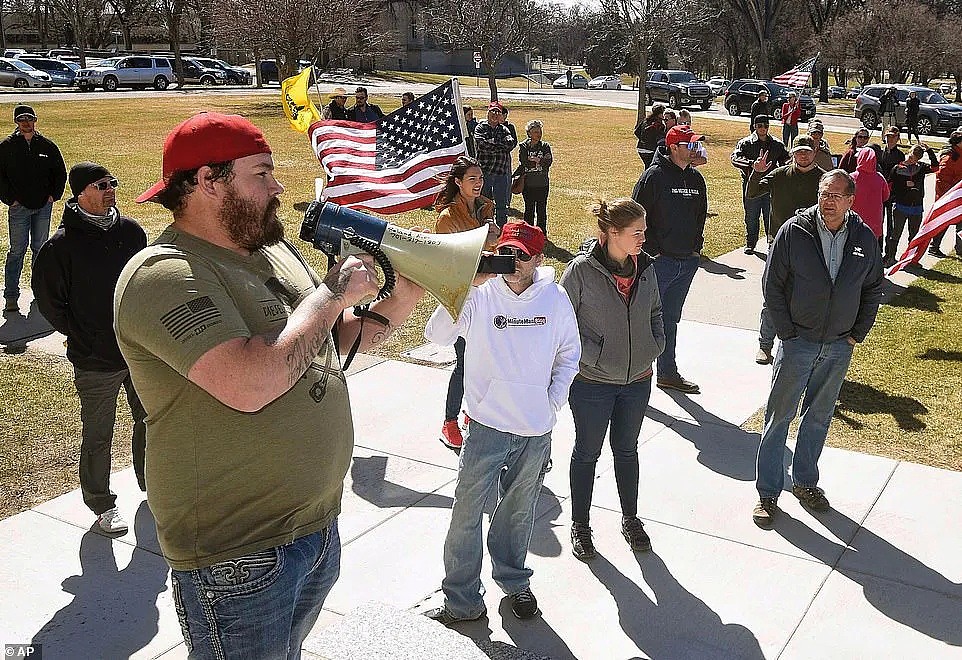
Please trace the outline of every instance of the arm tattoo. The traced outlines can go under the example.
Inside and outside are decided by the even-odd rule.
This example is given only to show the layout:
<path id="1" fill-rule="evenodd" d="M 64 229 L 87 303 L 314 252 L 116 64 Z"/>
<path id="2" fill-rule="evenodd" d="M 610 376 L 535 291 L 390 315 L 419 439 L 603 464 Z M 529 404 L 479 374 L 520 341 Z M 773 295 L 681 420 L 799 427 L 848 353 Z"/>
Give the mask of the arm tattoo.
<path id="1" fill-rule="evenodd" d="M 286 357 L 288 368 L 288 380 L 289 386 L 293 386 L 304 374 L 320 351 L 326 339 L 327 333 L 326 327 L 322 332 L 309 336 L 297 338 L 290 352 Z"/>

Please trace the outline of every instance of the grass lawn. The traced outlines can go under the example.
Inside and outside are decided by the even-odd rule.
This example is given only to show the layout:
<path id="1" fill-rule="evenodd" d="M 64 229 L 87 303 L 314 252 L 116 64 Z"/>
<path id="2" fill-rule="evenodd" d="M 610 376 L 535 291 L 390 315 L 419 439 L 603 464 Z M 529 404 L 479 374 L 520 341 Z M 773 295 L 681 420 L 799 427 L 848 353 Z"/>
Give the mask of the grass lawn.
<path id="1" fill-rule="evenodd" d="M 196 112 L 204 109 L 242 113 L 262 128 L 273 146 L 278 178 L 287 188 L 281 200 L 288 236 L 297 236 L 302 215 L 293 209 L 294 204 L 314 198 L 314 179 L 321 171 L 303 135 L 290 129 L 282 114 L 279 101 L 247 97 L 189 97 L 134 99 L 119 95 L 106 98 L 36 103 L 40 130 L 58 143 L 69 165 L 88 158 L 106 165 L 120 180 L 118 207 L 142 223 L 151 239 L 157 236 L 170 219 L 167 211 L 155 204 L 135 205 L 132 200 L 160 176 L 163 139 L 172 126 Z M 73 390 L 71 369 L 64 361 L 29 352 L 25 354 L 0 354 L 0 518 L 25 509 L 77 486 L 76 464 L 79 448 L 79 405 Z M 587 207 L 600 197 L 629 196 L 641 170 L 633 135 L 634 113 L 630 110 L 580 107 L 561 103 L 511 103 L 511 120 L 520 128 L 533 117 L 545 122 L 545 137 L 555 151 L 549 212 L 548 262 L 560 272 L 582 241 L 594 231 Z M 705 256 L 714 257 L 740 246 L 744 231 L 739 174 L 728 161 L 735 142 L 745 134 L 743 124 L 703 119 L 694 111 L 695 129 L 708 134 L 709 163 L 700 169 L 708 181 L 710 213 L 706 230 Z M 406 325 L 378 351 L 388 358 L 423 342 L 422 329 L 436 302 L 427 295 Z M 113 467 L 129 465 L 127 414 L 121 411 Z M 421 211 L 390 219 L 400 225 L 433 227 L 435 214 Z M 372 101 L 388 111 L 398 106 L 398 98 L 373 96 Z M 305 247 L 305 255 L 319 269 L 323 269 L 324 255 Z M 848 136 L 830 134 L 827 138 L 836 146 Z M 62 203 L 54 205 L 54 227 L 62 212 Z M 9 116 L 13 103 L 3 103 L 0 112 Z M 29 282 L 29 265 L 25 268 L 24 283 Z M 481 101 L 469 100 L 480 111 Z"/>
<path id="2" fill-rule="evenodd" d="M 956 470 L 962 470 L 962 432 L 958 424 L 962 404 L 962 259 L 950 258 L 941 260 L 934 270 L 920 272 L 920 277 L 891 304 L 882 307 L 875 325 L 864 343 L 856 348 L 828 436 L 828 445 Z M 763 427 L 763 410 L 759 412 L 742 427 L 757 432 Z"/>

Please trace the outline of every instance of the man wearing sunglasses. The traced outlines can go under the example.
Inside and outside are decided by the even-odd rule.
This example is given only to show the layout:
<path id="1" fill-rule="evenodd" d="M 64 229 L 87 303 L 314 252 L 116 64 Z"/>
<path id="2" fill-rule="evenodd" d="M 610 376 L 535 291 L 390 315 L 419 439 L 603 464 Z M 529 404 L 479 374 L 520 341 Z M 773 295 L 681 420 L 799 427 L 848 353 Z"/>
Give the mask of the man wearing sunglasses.
<path id="1" fill-rule="evenodd" d="M 66 167 L 60 151 L 55 143 L 36 130 L 37 114 L 30 105 L 16 105 L 13 115 L 16 126 L 15 131 L 0 143 L 0 200 L 8 206 L 9 250 L 6 256 L 4 271 L 4 313 L 19 311 L 20 282 L 24 260 L 29 246 L 35 259 L 42 245 L 48 239 L 53 202 L 62 198 L 67 178 Z"/>
<path id="2" fill-rule="evenodd" d="M 131 442 L 135 474 L 141 490 L 146 491 L 144 474 L 146 437 L 145 411 L 133 386 L 126 362 L 120 352 L 113 328 L 113 292 L 121 272 L 131 257 L 147 245 L 146 233 L 133 219 L 121 215 L 116 207 L 115 190 L 119 184 L 106 168 L 93 162 L 81 162 L 70 169 L 69 180 L 72 196 L 65 204 L 62 222 L 58 230 L 41 248 L 34 263 L 31 285 L 40 311 L 55 329 L 67 336 L 67 357 L 74 367 L 75 383 L 81 405 L 82 439 L 79 466 L 80 483 L 84 502 L 98 518 L 98 525 L 107 533 L 123 533 L 128 527 L 115 505 L 116 497 L 109 487 L 112 438 L 119 390 L 124 387 L 134 422 Z"/>
<path id="3" fill-rule="evenodd" d="M 453 345 L 460 336 L 466 340 L 464 376 L 464 409 L 470 420 L 462 450 L 451 521 L 444 545 L 444 604 L 424 614 L 446 625 L 459 621 L 480 619 L 486 612 L 481 581 L 482 546 L 481 523 L 487 494 L 497 491 L 500 497 L 490 523 L 487 541 L 496 584 L 510 597 L 512 613 L 521 620 L 538 615 L 538 603 L 528 584 L 533 571 L 525 565 L 537 501 L 550 458 L 551 433 L 578 368 L 581 350 L 579 332 L 573 308 L 565 290 L 556 283 L 554 268 L 542 266 L 545 237 L 541 229 L 519 221 L 506 224 L 497 245 L 499 254 L 515 256 L 515 272 L 490 279 L 472 290 L 457 321 L 440 305 L 426 325 L 425 338 L 441 345 Z"/>
<path id="4" fill-rule="evenodd" d="M 863 341 L 874 324 L 881 298 L 884 279 L 880 252 L 874 233 L 851 209 L 857 182 L 844 170 L 834 169 L 820 176 L 817 205 L 797 212 L 777 233 L 769 255 L 763 277 L 764 303 L 781 343 L 774 359 L 772 386 L 765 412 L 765 421 L 756 461 L 756 487 L 760 498 L 753 511 L 753 522 L 766 529 L 772 525 L 778 512 L 777 501 L 784 485 L 784 454 L 789 428 L 802 402 L 802 411 L 792 463 L 792 493 L 804 507 L 817 513 L 831 508 L 819 481 L 818 460 L 825 441 L 838 396 L 856 344 Z"/>

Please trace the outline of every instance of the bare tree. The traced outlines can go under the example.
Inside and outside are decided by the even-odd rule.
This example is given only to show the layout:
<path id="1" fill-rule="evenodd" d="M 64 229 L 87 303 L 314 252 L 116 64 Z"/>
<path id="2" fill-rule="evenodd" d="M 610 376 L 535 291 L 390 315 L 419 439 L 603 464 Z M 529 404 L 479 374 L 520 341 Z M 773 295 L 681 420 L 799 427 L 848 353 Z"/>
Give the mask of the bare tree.
<path id="1" fill-rule="evenodd" d="M 508 55 L 522 53 L 527 49 L 527 32 L 532 24 L 532 13 L 535 9 L 530 0 L 476 0 L 472 2 L 451 2 L 447 0 L 429 0 L 422 12 L 422 20 L 426 33 L 440 46 L 450 51 L 461 49 L 478 49 L 481 54 L 482 63 L 487 72 L 491 101 L 499 100 L 496 76 L 499 63 Z"/>
<path id="2" fill-rule="evenodd" d="M 76 47 L 78 48 L 81 66 L 86 66 L 86 52 L 89 47 L 98 45 L 99 39 L 94 39 L 94 44 L 89 43 L 91 34 L 96 34 L 95 26 L 102 22 L 106 12 L 105 0 L 49 0 L 50 5 L 56 14 L 62 17 L 70 27 Z"/>
<path id="3" fill-rule="evenodd" d="M 769 48 L 772 38 L 775 25 L 778 19 L 785 0 L 727 0 L 732 8 L 742 17 L 757 45 L 758 49 L 756 66 L 758 78 L 768 79 L 771 75 Z"/>

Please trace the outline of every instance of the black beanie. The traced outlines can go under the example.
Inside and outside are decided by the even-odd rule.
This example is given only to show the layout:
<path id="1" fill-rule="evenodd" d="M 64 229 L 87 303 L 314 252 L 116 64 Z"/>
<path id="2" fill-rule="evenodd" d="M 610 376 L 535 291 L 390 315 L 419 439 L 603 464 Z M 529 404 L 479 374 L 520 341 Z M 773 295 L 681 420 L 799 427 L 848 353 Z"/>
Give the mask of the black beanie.
<path id="1" fill-rule="evenodd" d="M 76 164 L 71 168 L 69 175 L 69 182 L 72 193 L 74 197 L 78 196 L 87 186 L 105 177 L 110 176 L 110 172 L 101 165 L 89 161 Z"/>
<path id="2" fill-rule="evenodd" d="M 25 115 L 35 120 L 36 120 L 37 116 L 34 110 L 31 106 L 22 104 L 16 106 L 14 110 L 14 121 L 17 121 L 18 118 Z"/>

